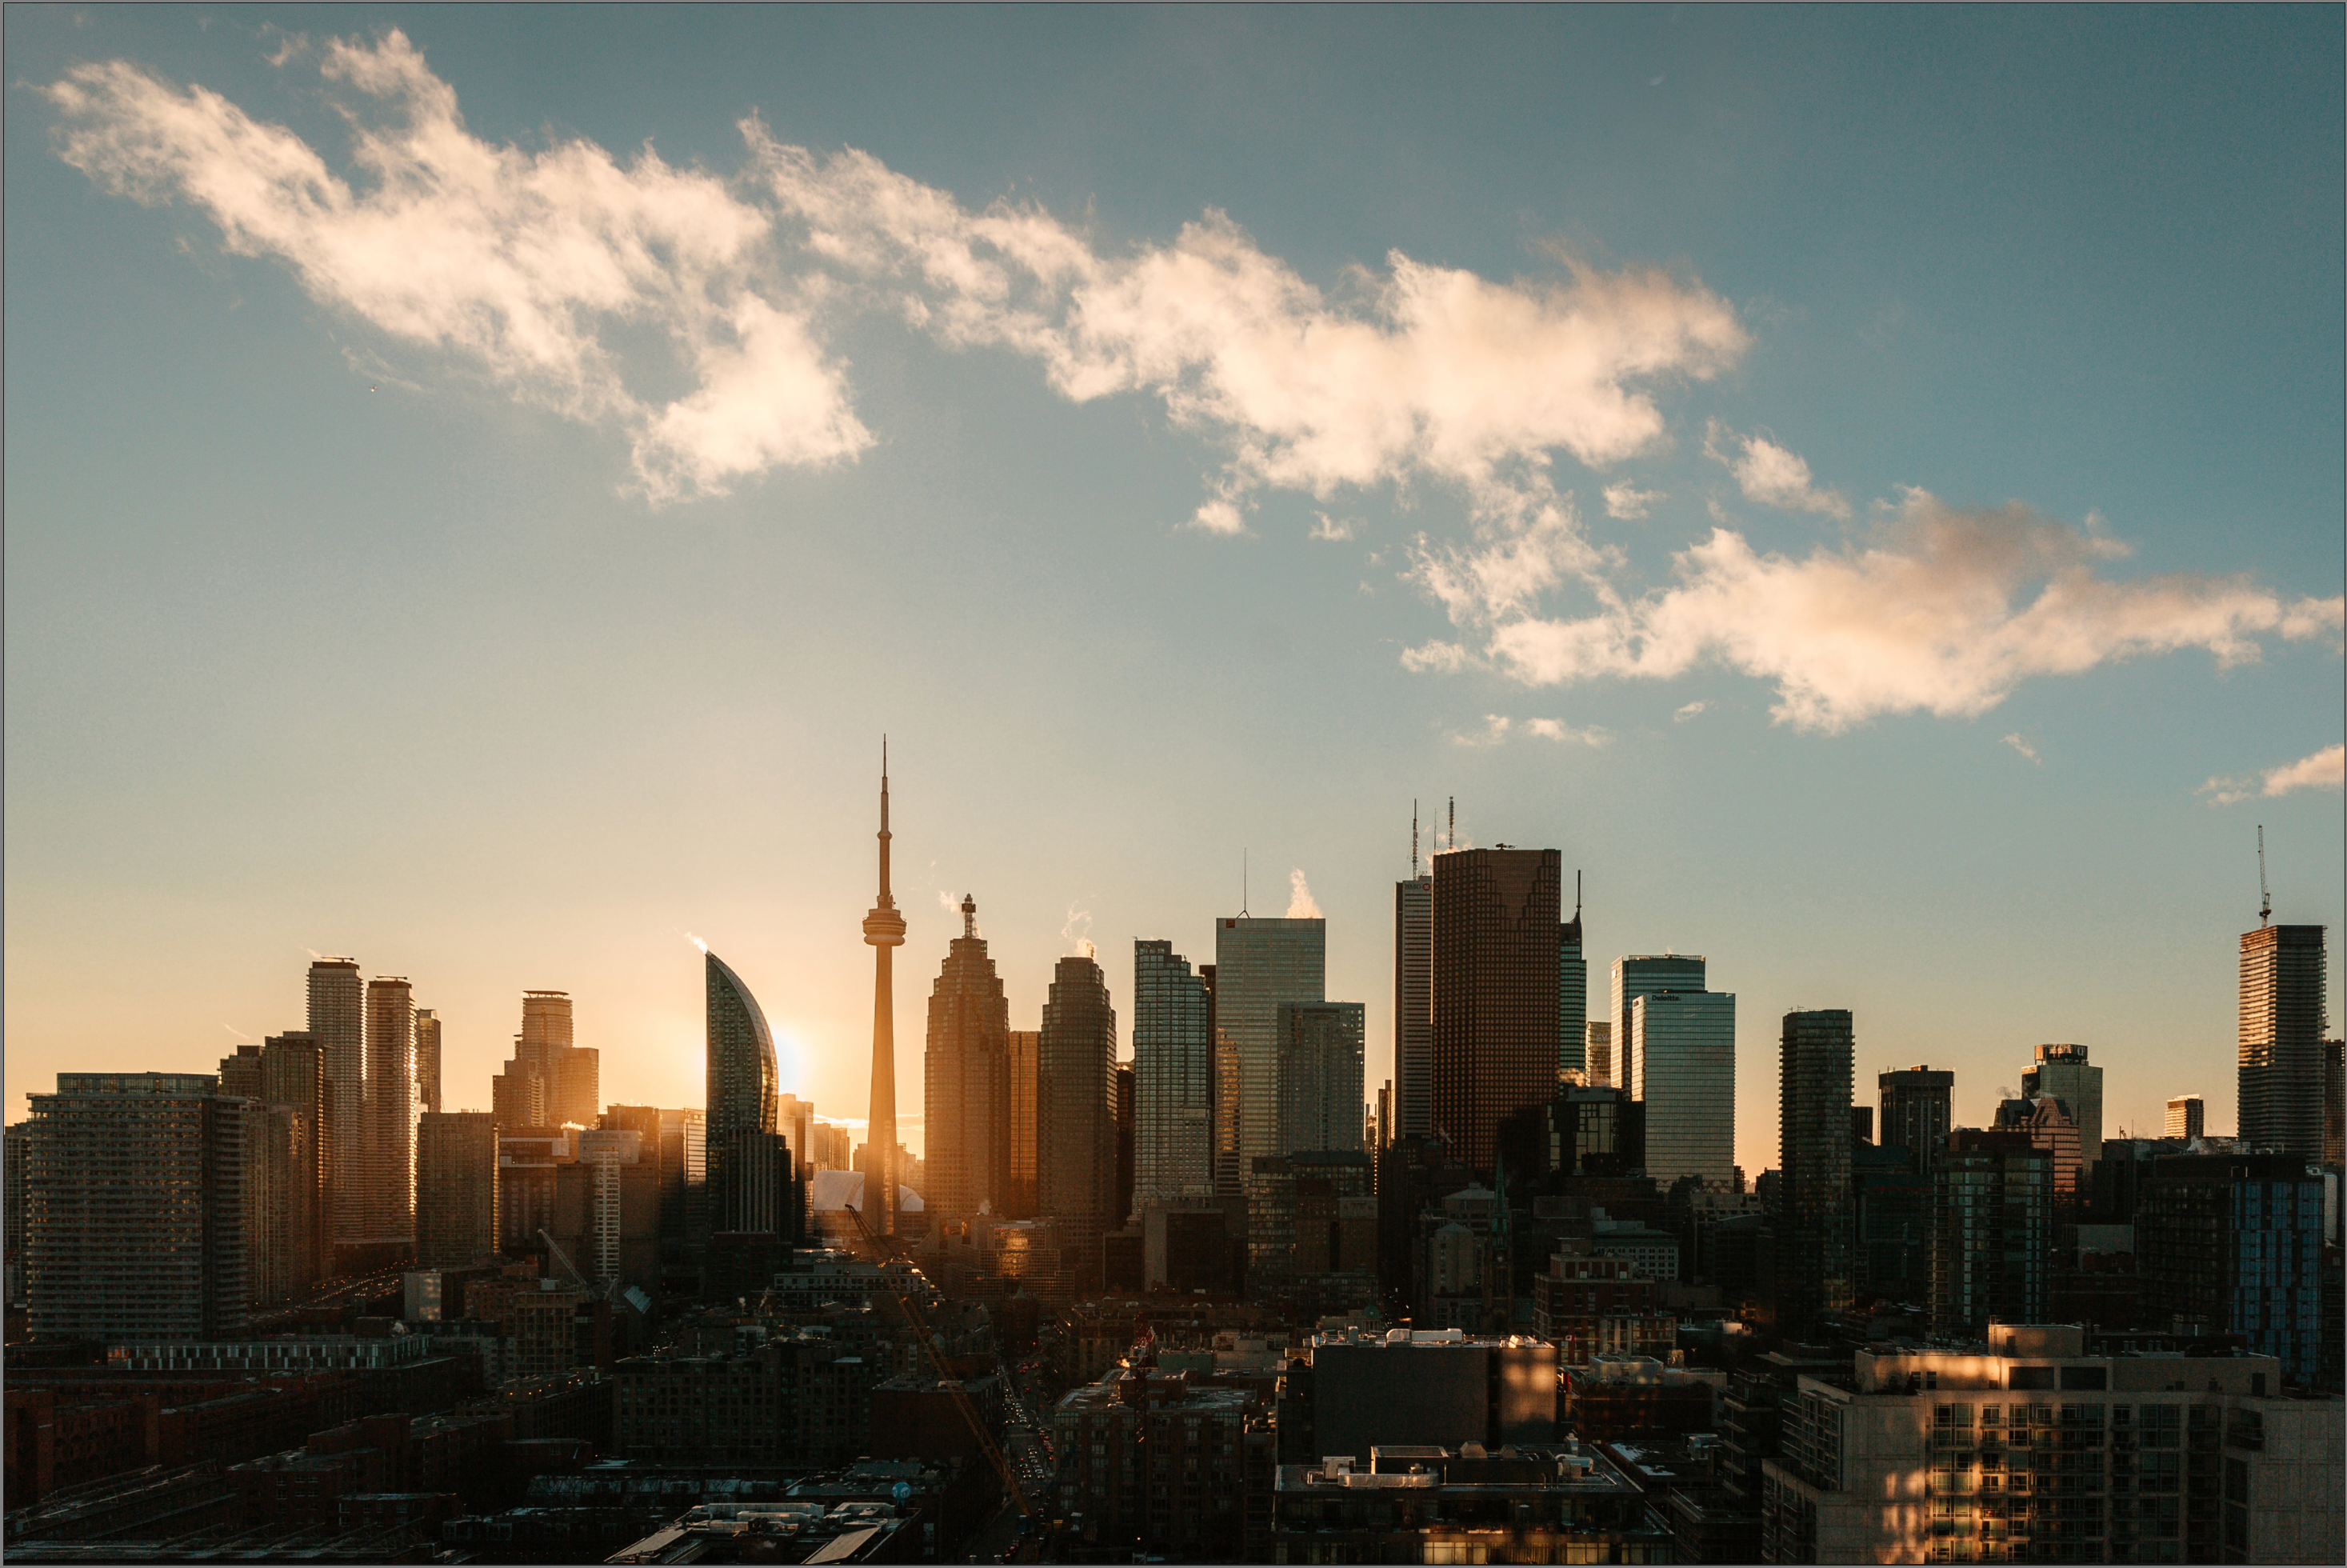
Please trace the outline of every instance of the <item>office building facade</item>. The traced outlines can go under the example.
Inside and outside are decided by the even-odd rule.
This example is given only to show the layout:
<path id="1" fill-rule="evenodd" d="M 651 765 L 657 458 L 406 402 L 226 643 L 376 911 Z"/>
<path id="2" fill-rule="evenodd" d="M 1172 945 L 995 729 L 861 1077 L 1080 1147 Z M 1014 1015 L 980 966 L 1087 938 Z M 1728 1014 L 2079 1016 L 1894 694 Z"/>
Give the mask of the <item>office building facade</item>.
<path id="1" fill-rule="evenodd" d="M 2276 1358 L 2291 1383 L 2314 1385 L 2326 1340 L 2322 1320 L 2323 1182 L 2303 1161 L 2288 1155 L 2222 1154 L 2159 1158 L 2139 1184 L 2134 1223 L 2135 1245 L 2149 1319 L 2164 1327 L 2180 1321 L 2208 1334 L 2242 1334 L 2252 1354 Z"/>
<path id="2" fill-rule="evenodd" d="M 2314 1162 L 2322 1158 L 2324 1084 L 2322 1044 L 2327 1034 L 2325 928 L 2318 925 L 2263 926 L 2239 938 L 2239 1136 L 2248 1145 Z"/>
<path id="3" fill-rule="evenodd" d="M 1780 1039 L 1780 1180 L 1779 1246 L 1787 1246 L 1800 1266 L 1778 1271 L 1779 1327 L 1805 1327 L 1850 1308 L 1854 1294 L 1851 1103 L 1854 1045 L 1852 1015 L 1845 1009 L 1796 1010 L 1785 1014 Z"/>
<path id="4" fill-rule="evenodd" d="M 423 1112 L 417 1129 L 416 1266 L 420 1268 L 461 1267 L 495 1257 L 499 1245 L 497 1125 L 490 1112 Z"/>
<path id="5" fill-rule="evenodd" d="M 1558 959 L 1558 1074 L 1561 1081 L 1566 1073 L 1586 1071 L 1587 971 L 1581 910 L 1577 906 L 1573 916 L 1560 927 Z"/>
<path id="6" fill-rule="evenodd" d="M 2173 1139 L 2196 1140 L 2205 1136 L 2205 1111 L 2203 1100 L 2198 1096 L 2178 1096 L 2168 1100 L 2164 1132 L 2166 1136 Z"/>
<path id="7" fill-rule="evenodd" d="M 2022 1098 L 2034 1100 L 2049 1095 L 2060 1101 L 2077 1132 L 2080 1162 L 2089 1167 L 2101 1158 L 2103 1089 L 2103 1069 L 2089 1063 L 2087 1046 L 2073 1043 L 2046 1043 L 2036 1046 L 2034 1064 L 2022 1075 Z"/>
<path id="8" fill-rule="evenodd" d="M 420 1009 L 415 1011 L 415 1070 L 418 1102 L 423 1112 L 437 1112 L 443 1109 L 441 1078 L 441 1022 L 435 1009 Z"/>
<path id="9" fill-rule="evenodd" d="M 1551 1100 L 1558 1081 L 1558 944 L 1561 929 L 1561 854 L 1557 851 L 1497 847 L 1441 853 L 1434 857 L 1433 907 L 1431 1129 L 1471 1171 L 1491 1170 L 1501 1121 Z"/>
<path id="10" fill-rule="evenodd" d="M 1213 1045 L 1206 986 L 1168 940 L 1135 940 L 1133 959 L 1134 1204 L 1141 1210 L 1213 1196 Z"/>
<path id="11" fill-rule="evenodd" d="M 1401 1135 L 1422 1137 L 1429 1134 L 1430 1115 L 1432 1032 L 1431 994 L 1432 932 L 1432 877 L 1416 876 L 1396 884 L 1394 984 L 1395 1131 Z"/>
<path id="12" fill-rule="evenodd" d="M 1630 1093 L 1645 1104 L 1646 1173 L 1665 1190 L 1682 1176 L 1699 1176 L 1709 1182 L 1731 1183 L 1735 1173 L 1735 996 L 1731 993 L 1661 989 L 1631 999 L 1629 1037 Z"/>
<path id="13" fill-rule="evenodd" d="M 1622 957 L 1612 965 L 1608 1021 L 1612 1059 L 1609 1082 L 1631 1089 L 1637 1080 L 1637 1066 L 1633 1059 L 1632 1009 L 1637 996 L 1670 992 L 1704 992 L 1706 988 L 1706 960 L 1701 956 L 1667 954 Z"/>
<path id="14" fill-rule="evenodd" d="M 250 1239 L 259 1173 L 251 1153 L 263 1117 L 256 1101 L 220 1093 L 213 1075 L 155 1073 L 62 1073 L 54 1093 L 30 1095 L 26 1177 L 28 1325 L 35 1338 L 80 1338 L 109 1343 L 141 1337 L 209 1338 L 240 1331 L 250 1315 Z"/>
<path id="15" fill-rule="evenodd" d="M 1102 1264 L 1102 1237 L 1122 1216 L 1111 1217 L 1115 1179 L 1115 1133 L 1112 1100 L 1117 1038 L 1115 1015 L 1102 970 L 1091 955 L 1071 955 L 1059 959 L 1044 1009 L 1037 1070 L 1037 1163 L 1039 1209 L 1058 1223 L 1065 1266 L 1081 1288 L 1097 1288 Z"/>
<path id="16" fill-rule="evenodd" d="M 965 931 L 952 941 L 928 1004 L 924 1075 L 924 1197 L 927 1212 L 939 1225 L 958 1224 L 984 1211 L 1003 1213 L 1009 1167 L 1009 1112 L 1008 1002 L 985 941 L 976 931 L 974 897 L 966 896 L 960 906 Z"/>
<path id="17" fill-rule="evenodd" d="M 2053 1237 L 2054 1160 L 2022 1131 L 1965 1129 L 1954 1131 L 1932 1169 L 1934 1213 L 1931 1270 L 1931 1330 L 1936 1336 L 1972 1338 L 1984 1337 L 1991 1320 L 2023 1323 L 2043 1321 L 2046 1315 L 2049 1252 Z"/>
<path id="18" fill-rule="evenodd" d="M 1278 1045 L 1277 1154 L 1326 1151 L 1358 1152 L 1362 1149 L 1365 1009 L 1362 1004 L 1340 1002 L 1282 1002 L 1275 1019 Z"/>
<path id="19" fill-rule="evenodd" d="M 1319 918 L 1255 917 L 1242 915 L 1217 921 L 1214 1006 L 1218 1044 L 1229 1045 L 1234 1109 L 1229 1128 L 1235 1155 L 1243 1169 L 1278 1152 L 1278 1068 L 1277 1009 L 1283 1002 L 1317 1002 L 1324 999 L 1326 921 Z"/>
<path id="20" fill-rule="evenodd" d="M 1908 1149 L 1919 1173 L 1927 1175 L 1952 1129 L 1952 1071 L 1919 1065 L 1908 1069 L 1881 1071 L 1877 1081 L 1880 1101 L 1879 1143 Z"/>

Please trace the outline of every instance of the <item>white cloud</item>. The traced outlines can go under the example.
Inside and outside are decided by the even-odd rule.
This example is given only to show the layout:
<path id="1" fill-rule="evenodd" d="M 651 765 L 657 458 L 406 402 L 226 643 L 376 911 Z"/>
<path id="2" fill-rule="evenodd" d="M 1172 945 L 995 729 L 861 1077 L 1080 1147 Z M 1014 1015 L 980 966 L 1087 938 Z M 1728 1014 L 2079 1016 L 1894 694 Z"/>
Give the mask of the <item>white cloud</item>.
<path id="1" fill-rule="evenodd" d="M 1601 726 L 1575 728 L 1555 719 L 1533 718 L 1523 722 L 1524 732 L 1535 737 L 1561 743 L 1569 742 L 1601 749 L 1612 744 L 1614 736 Z"/>
<path id="2" fill-rule="evenodd" d="M 2048 522 L 2017 503 L 1992 510 L 1959 510 L 1913 488 L 1881 518 L 1871 544 L 1818 548 L 1804 559 L 1757 553 L 1740 533 L 1723 528 L 1675 557 L 1677 583 L 1632 601 L 1599 586 L 1597 613 L 1573 620 L 1545 619 L 1531 610 L 1532 593 L 1501 573 L 1490 591 L 1422 548 L 1420 582 L 1459 625 L 1481 632 L 1490 661 L 1529 685 L 1554 684 L 1607 675 L 1670 678 L 1709 660 L 1777 683 L 1776 719 L 1803 728 L 1833 733 L 1880 714 L 1910 712 L 1971 717 L 1993 707 L 2025 678 L 2071 673 L 2137 654 L 2204 647 L 2225 667 L 2261 658 L 2260 633 L 2307 639 L 2341 625 L 2340 600 L 2291 601 L 2243 580 L 2178 574 L 2122 581 L 2097 575 L 2098 565 L 2125 555 L 2127 548 L 2096 530 Z"/>
<path id="3" fill-rule="evenodd" d="M 1619 520 L 1635 520 L 1646 518 L 1655 503 L 1666 497 L 1663 491 L 1638 491 L 1630 480 L 1624 479 L 1604 487 L 1602 495 L 1608 517 Z"/>
<path id="4" fill-rule="evenodd" d="M 1304 871 L 1300 868 L 1293 868 L 1290 875 L 1291 898 L 1286 913 L 1287 918 L 1322 918 L 1322 911 L 1313 897 Z"/>
<path id="5" fill-rule="evenodd" d="M 1316 512 L 1316 523 L 1307 537 L 1314 540 L 1335 542 L 1348 542 L 1357 538 L 1363 520 L 1357 518 L 1332 518 L 1327 512 Z"/>
<path id="6" fill-rule="evenodd" d="M 2018 731 L 2002 736 L 2002 743 L 2011 748 L 2034 764 L 2042 764 L 2038 752 Z"/>
<path id="7" fill-rule="evenodd" d="M 1763 436 L 1737 435 L 1713 419 L 1707 425 L 1705 453 L 1729 468 L 1746 499 L 1786 510 L 1812 512 L 1847 520 L 1852 513 L 1848 502 L 1837 492 L 1814 486 L 1807 460 Z"/>
<path id="8" fill-rule="evenodd" d="M 625 164 L 581 139 L 531 152 L 479 140 L 466 128 L 454 93 L 396 29 L 370 43 L 335 41 L 324 46 L 318 67 L 354 132 L 351 180 L 288 128 L 262 123 L 201 86 L 181 90 L 124 61 L 80 65 L 45 90 L 64 118 L 60 156 L 104 187 L 148 203 L 186 202 L 216 222 L 229 251 L 282 261 L 313 299 L 353 313 L 392 337 L 466 359 L 521 397 L 581 421 L 617 423 L 630 433 L 638 478 L 654 499 L 721 490 L 729 480 L 781 463 L 822 463 L 855 456 L 872 441 L 851 410 L 842 372 L 814 340 L 808 302 L 762 268 L 773 218 L 710 175 L 670 167 L 647 147 Z M 654 327 L 697 381 L 692 392 L 664 405 L 641 393 L 611 342 L 618 327 Z"/>
<path id="9" fill-rule="evenodd" d="M 1226 537 L 1235 537 L 1247 534 L 1249 530 L 1238 507 L 1231 500 L 1216 497 L 1203 503 L 1189 520 L 1189 525 L 1203 531 Z"/>
<path id="10" fill-rule="evenodd" d="M 2303 789 L 2340 789 L 2347 779 L 2347 745 L 2332 744 L 2297 761 L 2266 770 L 2261 775 L 2209 778 L 2196 793 L 2210 795 L 2211 805 L 2234 804 L 2253 797 L 2278 797 Z"/>
<path id="11" fill-rule="evenodd" d="M 1706 702 L 1699 700 L 1687 702 L 1675 711 L 1673 716 L 1675 723 L 1683 723 L 1692 719 L 1706 711 L 1707 707 Z"/>

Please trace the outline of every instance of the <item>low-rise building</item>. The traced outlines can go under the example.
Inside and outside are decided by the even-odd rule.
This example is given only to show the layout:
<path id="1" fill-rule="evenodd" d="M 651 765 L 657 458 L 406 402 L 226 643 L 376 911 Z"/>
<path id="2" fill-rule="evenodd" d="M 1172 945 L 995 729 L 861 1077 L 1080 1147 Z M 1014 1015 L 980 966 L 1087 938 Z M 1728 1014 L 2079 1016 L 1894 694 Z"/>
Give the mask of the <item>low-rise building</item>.
<path id="1" fill-rule="evenodd" d="M 1165 1373 L 1120 1367 L 1062 1398 L 1052 1417 L 1059 1467 L 1056 1509 L 1088 1548 L 1213 1561 L 1262 1561 L 1260 1526 L 1268 1521 L 1274 1440 L 1265 1402 L 1249 1389 L 1206 1383 L 1187 1372 Z"/>
<path id="2" fill-rule="evenodd" d="M 1779 1458 L 1764 1462 L 1764 1546 L 1769 1562 L 2337 1562 L 2347 1559 L 2347 1509 L 2342 1509 L 2342 1405 L 2336 1399 L 2281 1396 L 2281 1365 L 2271 1356 L 2091 1353 L 2085 1329 L 2000 1324 L 1976 1348 L 1857 1352 L 1847 1380 L 1801 1376 Z"/>
<path id="3" fill-rule="evenodd" d="M 1278 1467 L 1275 1486 L 1272 1563 L 1522 1563 L 1669 1561 L 1670 1533 L 1635 1485 L 1601 1454 L 1579 1443 L 1505 1448 L 1495 1453 L 1471 1442 L 1456 1450 L 1435 1444 L 1373 1449 L 1366 1467 L 1345 1456 Z"/>

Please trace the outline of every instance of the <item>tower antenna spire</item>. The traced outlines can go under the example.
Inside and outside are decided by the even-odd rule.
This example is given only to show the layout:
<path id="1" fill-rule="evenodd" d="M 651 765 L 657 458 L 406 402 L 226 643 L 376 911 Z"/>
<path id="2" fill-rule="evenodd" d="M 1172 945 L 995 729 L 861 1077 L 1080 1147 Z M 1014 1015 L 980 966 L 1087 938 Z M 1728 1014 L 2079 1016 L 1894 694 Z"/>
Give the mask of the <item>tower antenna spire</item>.
<path id="1" fill-rule="evenodd" d="M 1419 876 L 1419 803 L 1414 797 L 1411 838 L 1410 877 L 1414 879 Z"/>
<path id="2" fill-rule="evenodd" d="M 1448 847 L 1450 852 L 1456 852 L 1455 809 L 1455 795 L 1449 798 L 1449 836 Z"/>
<path id="3" fill-rule="evenodd" d="M 2271 907 L 2266 874 L 2262 824 L 2257 829 L 2259 867 L 2261 900 L 2260 917 L 2261 928 L 2270 924 Z"/>
<path id="4" fill-rule="evenodd" d="M 1582 871 L 1577 867 L 1576 872 L 1576 890 L 1575 918 L 1576 922 L 1581 916 L 1583 900 L 1582 894 Z"/>
<path id="5" fill-rule="evenodd" d="M 1243 847 L 1242 888 L 1242 902 L 1240 917 L 1244 918 L 1248 917 L 1247 900 L 1247 850 Z"/>

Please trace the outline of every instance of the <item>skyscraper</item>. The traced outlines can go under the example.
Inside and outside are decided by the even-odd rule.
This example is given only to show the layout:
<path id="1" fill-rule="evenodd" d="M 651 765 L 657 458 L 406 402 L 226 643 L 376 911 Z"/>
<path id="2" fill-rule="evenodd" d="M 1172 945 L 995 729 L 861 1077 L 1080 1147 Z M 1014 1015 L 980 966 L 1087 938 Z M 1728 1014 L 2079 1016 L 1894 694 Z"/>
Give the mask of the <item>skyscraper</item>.
<path id="1" fill-rule="evenodd" d="M 1112 1101 L 1116 1045 L 1115 1016 L 1101 968 L 1089 952 L 1060 958 L 1043 1011 L 1038 1065 L 1037 1157 L 1040 1210 L 1058 1223 L 1066 1265 L 1081 1288 L 1097 1288 L 1102 1265 L 1102 1237 L 1114 1222 L 1110 1216 L 1115 1179 L 1115 1134 Z"/>
<path id="2" fill-rule="evenodd" d="M 574 1045 L 574 1022 L 571 998 L 559 990 L 528 990 L 523 993 L 523 1021 L 511 1059 L 492 1084 L 492 1110 L 502 1126 L 513 1128 L 530 1126 L 592 1125 L 600 1113 L 599 1051 Z"/>
<path id="3" fill-rule="evenodd" d="M 1431 995 L 1433 877 L 1416 875 L 1396 885 L 1395 984 L 1395 1122 L 1398 1134 L 1423 1137 L 1430 1132 L 1433 1026 Z"/>
<path id="4" fill-rule="evenodd" d="M 1681 1176 L 1694 1175 L 1725 1184 L 1733 1181 L 1735 1173 L 1735 995 L 1696 991 L 1655 991 L 1635 996 L 1631 1002 L 1628 1056 L 1633 1069 L 1628 1091 L 1645 1107 L 1646 1173 L 1665 1190 Z"/>
<path id="5" fill-rule="evenodd" d="M 1213 1196 L 1213 1067 L 1207 991 L 1204 981 L 1167 940 L 1135 940 L 1133 965 L 1133 1069 L 1136 1091 L 1134 1203 L 1139 1209 Z"/>
<path id="6" fill-rule="evenodd" d="M 1943 1149 L 1952 1128 L 1952 1071 L 1920 1064 L 1909 1069 L 1882 1071 L 1879 1076 L 1880 1145 L 1907 1148 L 1920 1173 L 1927 1174 Z"/>
<path id="7" fill-rule="evenodd" d="M 1847 1311 L 1853 1297 L 1851 1145 L 1851 1103 L 1854 1045 L 1851 1013 L 1839 1009 L 1786 1013 L 1780 1042 L 1780 1245 L 1800 1266 L 1780 1271 L 1778 1295 L 1781 1328 L 1813 1324 L 1820 1315 Z"/>
<path id="8" fill-rule="evenodd" d="M 1628 956 L 1617 958 L 1612 967 L 1608 1041 L 1612 1051 L 1612 1083 L 1631 1088 L 1638 1078 L 1638 1066 L 1633 1056 L 1631 1009 L 1637 996 L 1669 991 L 1703 992 L 1706 986 L 1706 961 L 1703 957 L 1669 954 L 1655 956 Z"/>
<path id="9" fill-rule="evenodd" d="M 2081 1141 L 2077 1126 L 2060 1100 L 2049 1094 L 2034 1099 L 2017 1098 L 2001 1101 L 1995 1112 L 1994 1128 L 2022 1133 L 2051 1161 L 2051 1199 L 2056 1223 L 2074 1221 L 2084 1195 Z"/>
<path id="10" fill-rule="evenodd" d="M 1327 1151 L 1361 1151 L 1364 1079 L 1365 1009 L 1363 1004 L 1340 1002 L 1282 1002 L 1275 1018 L 1279 1054 L 1276 1154 Z"/>
<path id="11" fill-rule="evenodd" d="M 1558 990 L 1558 1068 L 1561 1081 L 1564 1071 L 1586 1071 L 1587 966 L 1583 951 L 1583 936 L 1577 877 L 1575 907 L 1573 917 L 1562 925 L 1559 935 Z"/>
<path id="12" fill-rule="evenodd" d="M 441 1025 L 435 1009 L 418 1009 L 415 1014 L 415 1056 L 418 1101 L 424 1112 L 436 1112 L 442 1110 L 441 1066 Z"/>
<path id="13" fill-rule="evenodd" d="M 1011 1030 L 1007 1036 L 1009 1149 L 1005 1214 L 1010 1218 L 1032 1218 L 1038 1213 L 1037 1139 L 1038 1073 L 1040 1038 L 1040 1030 Z"/>
<path id="14" fill-rule="evenodd" d="M 2178 1096 L 2168 1101 L 2164 1132 L 2167 1137 L 2196 1141 L 2205 1135 L 2204 1101 L 2198 1096 Z"/>
<path id="15" fill-rule="evenodd" d="M 379 977 L 366 983 L 366 1177 L 368 1194 L 362 1244 L 395 1254 L 411 1252 L 414 1246 L 415 1130 L 421 1108 L 416 1092 L 415 1010 L 409 981 L 401 977 Z"/>
<path id="16" fill-rule="evenodd" d="M 974 898 L 967 895 L 961 904 L 965 932 L 952 941 L 928 1005 L 924 1090 L 926 1211 L 940 1225 L 958 1224 L 985 1210 L 999 1215 L 1003 1212 L 1010 1163 L 1008 1002 L 985 940 L 976 932 Z"/>
<path id="17" fill-rule="evenodd" d="M 706 1118 L 703 1128 L 706 1176 L 703 1218 L 712 1230 L 724 1228 L 746 1201 L 733 1190 L 737 1181 L 753 1184 L 760 1194 L 768 1184 L 761 1173 L 728 1158 L 739 1141 L 734 1134 L 774 1134 L 778 1068 L 772 1033 L 754 997 L 732 968 L 704 948 L 706 1013 Z M 760 1205 L 754 1194 L 746 1202 L 754 1209 Z"/>
<path id="18" fill-rule="evenodd" d="M 248 1154 L 262 1116 L 256 1101 L 220 1094 L 212 1074 L 59 1073 L 55 1094 L 32 1094 L 26 1176 L 29 1327 L 35 1337 L 116 1343 L 144 1337 L 205 1338 L 234 1334 L 248 1321 L 253 1176 Z"/>
<path id="19" fill-rule="evenodd" d="M 1450 851 L 1433 857 L 1431 1128 L 1450 1140 L 1455 1157 L 1474 1172 L 1491 1170 L 1499 1124 L 1511 1114 L 1547 1103 L 1558 1086 L 1561 905 L 1561 853 L 1501 846 Z"/>
<path id="20" fill-rule="evenodd" d="M 250 1198 L 248 1296 L 255 1307 L 300 1297 L 332 1274 L 333 1254 L 326 1224 L 325 1084 L 322 1051 L 306 1032 L 269 1037 L 262 1045 L 244 1045 L 220 1063 L 220 1093 L 255 1100 L 261 1111 L 247 1153 Z"/>
<path id="21" fill-rule="evenodd" d="M 2242 934 L 2239 943 L 2239 1137 L 2250 1145 L 2314 1162 L 2322 1158 L 2324 1073 L 2321 1047 L 2327 1034 L 2324 927 L 2302 925 L 2268 926 Z"/>
<path id="22" fill-rule="evenodd" d="M 307 1032 L 322 1048 L 326 1073 L 331 1150 L 331 1245 L 339 1247 L 354 1245 L 365 1227 L 364 1167 L 367 1160 L 365 1015 L 364 986 L 355 959 L 345 957 L 323 957 L 313 960 L 307 976 Z"/>
<path id="23" fill-rule="evenodd" d="M 1931 1249 L 1931 1331 L 1937 1336 L 1981 1338 L 1992 1319 L 2013 1324 L 2044 1323 L 2047 1306 L 2047 1262 L 2053 1225 L 2053 1158 L 2033 1144 L 2027 1132 L 1965 1128 L 1951 1133 L 1932 1164 L 1934 1212 Z"/>
<path id="24" fill-rule="evenodd" d="M 1621 1078 L 1616 1063 L 1612 1023 L 1606 1020 L 1590 1020 L 1584 1024 L 1583 1058 L 1585 1084 L 1590 1087 L 1619 1086 Z"/>
<path id="25" fill-rule="evenodd" d="M 497 1125 L 492 1113 L 482 1112 L 423 1112 L 417 1129 L 416 1264 L 419 1268 L 462 1267 L 496 1256 L 499 1235 L 497 1201 L 498 1170 Z"/>
<path id="26" fill-rule="evenodd" d="M 2088 1064 L 2088 1048 L 2083 1044 L 2048 1043 L 2035 1047 L 2035 1065 L 2022 1074 L 2022 1098 L 2034 1100 L 2046 1095 L 2059 1099 L 2076 1129 L 2083 1164 L 2090 1166 L 2101 1158 L 2103 1069 Z"/>
<path id="27" fill-rule="evenodd" d="M 866 1185 L 865 1218 L 879 1235 L 892 1235 L 897 1231 L 897 1137 L 894 1068 L 892 950 L 905 941 L 906 921 L 894 904 L 889 884 L 889 798 L 886 742 L 884 737 L 878 842 L 878 890 L 876 905 L 863 921 L 864 938 L 875 950 L 874 1034 L 868 1113 L 868 1140 L 872 1153 Z"/>
<path id="28" fill-rule="evenodd" d="M 1252 1159 L 1276 1154 L 1278 1102 L 1276 1012 L 1281 1002 L 1323 1000 L 1327 922 L 1320 918 L 1254 917 L 1243 915 L 1218 922 L 1214 1005 L 1219 1040 L 1230 1044 L 1236 1071 L 1235 1152 L 1240 1171 L 1250 1169 Z"/>

